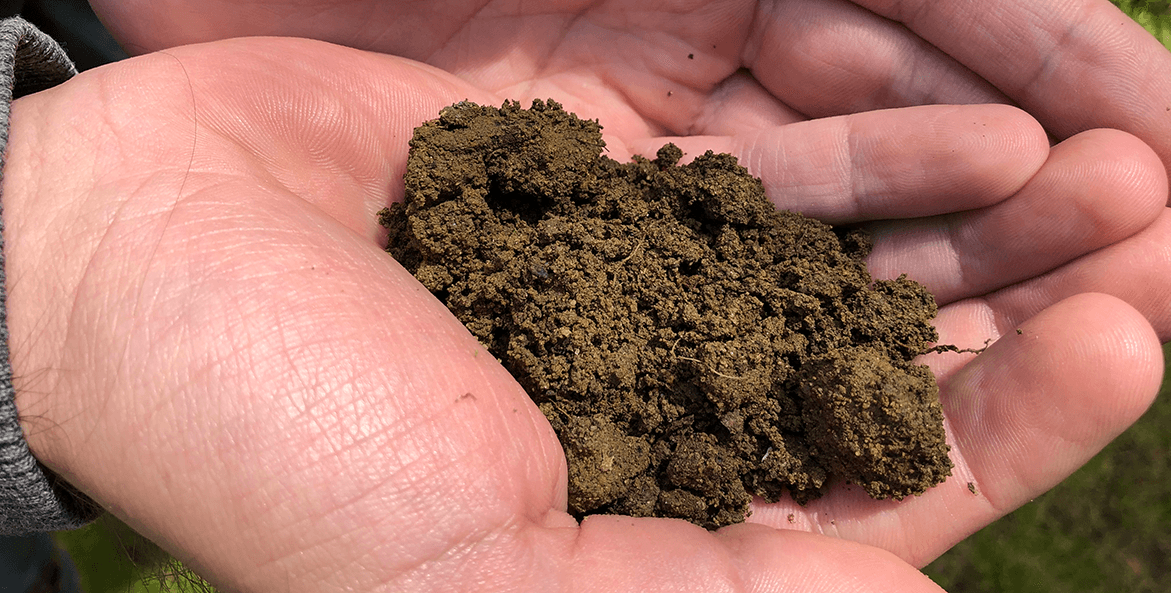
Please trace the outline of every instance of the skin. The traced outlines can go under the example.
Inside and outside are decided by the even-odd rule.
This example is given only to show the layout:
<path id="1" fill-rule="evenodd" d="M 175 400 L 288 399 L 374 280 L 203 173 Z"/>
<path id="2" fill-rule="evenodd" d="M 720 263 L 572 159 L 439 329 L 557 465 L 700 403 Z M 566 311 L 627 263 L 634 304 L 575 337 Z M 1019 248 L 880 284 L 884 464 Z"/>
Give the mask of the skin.
<path id="1" fill-rule="evenodd" d="M 775 3 L 740 0 L 642 0 L 509 2 L 498 0 L 419 2 L 372 0 L 95 0 L 90 3 L 129 51 L 141 53 L 189 43 L 255 35 L 299 36 L 410 58 L 442 68 L 482 88 L 518 99 L 555 97 L 580 115 L 601 118 L 611 135 L 725 135 L 810 118 L 924 104 L 1013 103 L 1028 111 L 1058 140 L 1098 126 L 1124 130 L 1144 139 L 1166 163 L 1171 161 L 1169 124 L 1171 60 L 1158 42 L 1106 0 L 992 0 L 985 2 L 932 2 L 928 0 L 795 0 Z"/>
<path id="2" fill-rule="evenodd" d="M 710 148 L 731 153 L 764 181 L 767 193 L 780 205 L 834 223 L 945 215 L 985 205 L 961 182 L 924 189 L 898 188 L 878 179 L 866 187 L 843 188 L 847 160 L 912 158 L 925 137 L 850 146 L 852 153 L 822 167 L 823 176 L 792 177 L 794 162 L 825 158 L 781 149 L 796 136 L 823 134 L 808 150 L 825 150 L 849 131 L 839 118 L 836 129 L 795 127 L 790 124 L 868 111 L 932 104 L 1012 104 L 1030 113 L 1054 143 L 1100 127 L 1126 131 L 1148 145 L 1168 169 L 1171 157 L 1171 52 L 1106 0 L 994 0 L 983 2 L 931 2 L 923 0 L 795 0 L 783 2 L 669 0 L 562 1 L 519 3 L 498 1 L 392 2 L 378 0 L 92 0 L 94 8 L 130 52 L 147 52 L 188 43 L 253 35 L 283 35 L 319 39 L 351 47 L 401 56 L 438 67 L 495 96 L 521 100 L 552 97 L 580 115 L 602 121 L 612 158 L 653 153 L 668 140 L 694 155 Z M 1162 279 L 1171 276 L 1171 210 L 1163 209 L 1151 231 L 1096 258 L 1095 274 L 1048 284 L 1049 300 L 1097 290 L 1124 299 L 1146 316 L 1164 341 L 1171 340 L 1171 290 Z M 928 238 L 922 230 L 907 229 L 894 239 L 918 241 L 901 259 L 880 249 L 871 262 L 879 276 L 906 272 L 940 293 L 952 290 L 931 275 L 964 260 L 955 252 L 966 242 L 952 233 Z M 973 290 L 1003 288 L 1050 265 L 1012 254 L 1021 267 L 1008 276 L 976 269 Z M 1140 260 L 1148 265 L 1145 271 L 1112 262 Z M 1143 274 L 1145 290 L 1132 290 L 1134 274 Z M 931 248 L 940 241 L 957 244 L 947 251 Z M 1066 203 L 1053 200 L 1052 210 L 1065 213 Z M 1056 216 L 1036 230 L 1061 223 Z M 941 228 L 938 221 L 925 221 L 926 228 Z M 938 159 L 918 166 L 940 167 Z M 967 279 L 969 270 L 952 270 Z"/>
<path id="3" fill-rule="evenodd" d="M 26 436 L 39 460 L 227 590 L 368 590 L 733 591 L 938 591 L 915 570 L 973 531 L 1048 489 L 1086 461 L 1145 411 L 1160 384 L 1171 253 L 1167 179 L 1155 124 L 1121 108 L 1095 114 L 1093 92 L 1049 98 L 1051 114 L 998 105 L 908 107 L 837 115 L 882 106 L 898 83 L 866 98 L 848 83 L 867 71 L 843 72 L 842 92 L 825 96 L 826 113 L 807 113 L 770 93 L 767 73 L 717 78 L 729 65 L 710 70 L 711 87 L 654 73 L 607 87 L 604 73 L 574 70 L 574 77 L 510 75 L 516 65 L 437 69 L 412 60 L 298 39 L 241 39 L 167 50 L 88 72 L 62 86 L 16 101 L 3 193 L 12 357 Z M 730 150 L 762 177 L 774 202 L 834 221 L 869 223 L 877 237 L 871 266 L 880 277 L 905 272 L 939 292 L 941 341 L 969 347 L 995 339 L 985 354 L 928 356 L 939 378 L 955 469 L 949 481 L 916 499 L 874 502 L 843 486 L 809 506 L 757 504 L 750 523 L 710 533 L 680 521 L 593 516 L 578 524 L 565 514 L 565 459 L 548 425 L 517 385 L 444 309 L 383 252 L 374 212 L 400 196 L 409 130 L 451 103 L 554 94 L 587 116 L 602 118 L 612 156 L 651 153 L 676 133 L 685 151 Z M 165 34 L 161 13 L 209 20 L 195 31 L 217 30 L 216 12 L 266 9 L 273 17 L 309 10 L 291 2 L 196 6 L 162 2 L 139 21 L 104 12 L 127 39 L 135 29 Z M 949 103 L 993 85 L 936 49 L 914 46 L 944 62 L 934 92 L 954 87 Z M 1125 106 L 1166 99 L 1171 90 L 1143 77 L 1117 103 Z M 644 63 L 663 69 L 715 59 L 698 40 L 679 57 Z M 688 88 L 656 100 L 618 99 L 658 80 Z M 1118 75 L 1057 70 L 1054 79 L 1072 85 Z M 1092 54 L 1087 42 L 1050 53 L 1049 64 Z M 317 15 L 353 18 L 359 4 L 342 2 Z M 1087 129 L 1092 118 L 1115 118 L 1121 130 Z M 1084 108 L 1084 126 L 1059 115 Z M 505 26 L 539 38 L 540 27 Z M 658 21 L 685 28 L 686 17 Z M 511 57 L 523 66 L 526 44 Z"/>

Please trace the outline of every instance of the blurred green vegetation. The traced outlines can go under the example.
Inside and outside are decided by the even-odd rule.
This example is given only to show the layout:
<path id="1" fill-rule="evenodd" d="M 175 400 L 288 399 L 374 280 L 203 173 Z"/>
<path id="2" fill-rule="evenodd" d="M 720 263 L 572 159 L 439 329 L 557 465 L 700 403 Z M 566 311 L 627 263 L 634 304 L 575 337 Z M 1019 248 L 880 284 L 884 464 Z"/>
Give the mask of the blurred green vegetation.
<path id="1" fill-rule="evenodd" d="M 1167 370 L 1160 396 L 1148 412 L 1133 426 L 1083 468 L 1049 492 L 970 537 L 928 566 L 924 572 L 951 593 L 1116 593 L 1164 593 L 1171 590 L 1171 344 L 1163 346 Z M 210 593 L 213 589 L 154 545 L 108 515 L 84 529 L 56 534 L 58 542 L 71 554 L 81 574 L 83 589 L 88 593 Z M 1171 49 L 1171 0 L 1111 0 Z"/>
<path id="2" fill-rule="evenodd" d="M 1171 0 L 1110 0 L 1142 25 L 1167 47 L 1171 48 Z"/>
<path id="3" fill-rule="evenodd" d="M 155 545 L 110 515 L 105 515 L 83 529 L 55 533 L 56 542 L 69 553 L 78 569 L 82 590 L 87 593 L 211 593 L 213 589 Z"/>

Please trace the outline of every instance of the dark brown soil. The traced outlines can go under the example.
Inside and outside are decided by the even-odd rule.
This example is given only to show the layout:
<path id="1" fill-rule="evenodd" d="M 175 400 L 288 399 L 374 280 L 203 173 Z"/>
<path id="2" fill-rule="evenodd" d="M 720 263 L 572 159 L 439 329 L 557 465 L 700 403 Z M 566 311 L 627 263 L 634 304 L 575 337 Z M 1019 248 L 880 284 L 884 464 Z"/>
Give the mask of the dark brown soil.
<path id="1" fill-rule="evenodd" d="M 709 528 L 743 521 L 753 494 L 775 502 L 786 490 L 801 504 L 818 497 L 835 479 L 859 485 L 874 498 L 900 498 L 920 493 L 945 479 L 951 469 L 934 378 L 927 368 L 910 362 L 938 338 L 930 323 L 937 310 L 927 289 L 910 280 L 872 281 L 864 265 L 870 244 L 866 233 L 839 229 L 771 206 L 758 182 L 729 155 L 707 153 L 680 167 L 680 149 L 668 144 L 655 157 L 622 164 L 604 156 L 599 123 L 580 120 L 552 101 L 536 101 L 528 111 L 511 101 L 499 109 L 462 102 L 414 131 L 406 176 L 406 199 L 379 214 L 389 233 L 389 251 L 452 311 L 524 387 L 557 431 L 568 457 L 570 512 L 579 517 L 597 513 L 679 517 Z"/>

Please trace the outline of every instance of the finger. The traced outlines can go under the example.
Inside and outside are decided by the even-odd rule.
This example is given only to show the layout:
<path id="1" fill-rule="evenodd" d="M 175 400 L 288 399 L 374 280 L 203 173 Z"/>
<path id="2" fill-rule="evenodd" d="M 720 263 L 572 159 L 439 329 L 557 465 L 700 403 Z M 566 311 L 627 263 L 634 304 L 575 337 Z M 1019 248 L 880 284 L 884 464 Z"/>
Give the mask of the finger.
<path id="1" fill-rule="evenodd" d="M 932 106 L 874 112 L 803 122 L 731 137 L 652 138 L 629 144 L 633 151 L 652 155 L 664 142 L 674 142 L 687 154 L 695 156 L 708 149 L 734 154 L 749 171 L 762 179 L 766 195 L 778 206 L 833 223 L 923 216 L 967 210 L 995 204 L 1018 191 L 1040 168 L 1048 153 L 1048 142 L 1042 129 L 1022 111 L 1002 105 Z"/>
<path id="2" fill-rule="evenodd" d="M 1054 147 L 1042 169 L 1012 198 L 983 209 L 930 218 L 877 224 L 874 228 L 875 247 L 868 264 L 876 278 L 892 278 L 904 273 L 928 286 L 941 305 L 967 297 L 989 293 L 1019 281 L 1037 276 L 1097 249 L 1127 238 L 1150 225 L 1164 209 L 1168 180 L 1158 156 L 1134 136 L 1113 130 L 1094 130 L 1077 135 Z"/>
<path id="3" fill-rule="evenodd" d="M 1144 317 L 1123 301 L 1107 295 L 1087 293 L 1067 298 L 1017 326 L 995 328 L 1004 338 L 946 380 L 942 397 L 961 461 L 960 475 L 970 475 L 979 488 L 980 501 L 958 486 L 959 499 L 978 509 L 987 504 L 986 521 L 1006 513 L 1046 491 L 1077 469 L 1141 416 L 1158 393 L 1164 365 L 1159 340 Z M 957 304 L 955 316 L 965 315 L 964 308 L 982 309 L 985 305 L 977 301 Z"/>
<path id="4" fill-rule="evenodd" d="M 940 355 L 933 358 L 933 368 L 951 365 L 941 373 L 941 396 L 954 468 L 948 480 L 921 496 L 899 501 L 869 501 L 858 488 L 840 487 L 830 495 L 802 507 L 788 501 L 773 505 L 755 506 L 751 520 L 786 528 L 811 529 L 887 549 L 915 566 L 924 566 L 959 540 L 1052 487 L 1079 467 L 1140 416 L 1158 392 L 1163 365 L 1160 343 L 1145 318 L 1122 301 L 1106 295 L 1080 294 L 1055 304 L 1030 319 L 1010 325 L 980 300 L 963 301 L 943 309 L 940 319 L 942 339 L 963 343 L 987 336 L 1002 336 L 981 355 Z"/>
<path id="5" fill-rule="evenodd" d="M 1040 277 L 1008 287 L 983 298 L 1006 326 L 1026 319 L 1053 303 L 1081 292 L 1099 292 L 1109 294 L 1125 301 L 1144 315 L 1153 326 L 1161 341 L 1171 341 L 1171 287 L 1167 279 L 1171 277 L 1171 209 L 1164 209 L 1154 223 L 1135 236 L 1085 256 Z"/>
<path id="6" fill-rule="evenodd" d="M 978 75 L 903 26 L 845 0 L 808 0 L 800 2 L 762 3 L 761 14 L 745 48 L 744 63 L 769 91 L 790 107 L 810 117 L 823 117 L 881 109 L 933 104 L 1012 103 L 1007 97 Z"/>
<path id="7" fill-rule="evenodd" d="M 857 0 L 858 4 L 886 18 L 905 24 L 910 30 L 989 81 L 1061 139 L 1092 128 L 1113 128 L 1130 132 L 1149 144 L 1166 164 L 1171 166 L 1171 53 L 1139 25 L 1114 6 L 1102 0 L 1020 2 L 1011 0 L 998 0 L 990 2 L 944 3 L 916 0 Z"/>

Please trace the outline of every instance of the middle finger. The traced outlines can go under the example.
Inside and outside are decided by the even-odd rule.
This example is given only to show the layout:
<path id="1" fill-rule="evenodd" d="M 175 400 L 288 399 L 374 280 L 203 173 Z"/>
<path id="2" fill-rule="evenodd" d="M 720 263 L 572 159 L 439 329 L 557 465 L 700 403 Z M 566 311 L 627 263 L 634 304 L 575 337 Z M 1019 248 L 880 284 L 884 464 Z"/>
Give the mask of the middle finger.
<path id="1" fill-rule="evenodd" d="M 1163 210 L 1168 182 L 1159 157 L 1137 138 L 1119 131 L 1101 129 L 1084 132 L 1054 147 L 1042 169 L 1011 198 L 982 209 L 934 217 L 875 224 L 875 247 L 869 262 L 872 273 L 881 279 L 905 273 L 928 286 L 940 305 L 987 293 L 1046 272 L 1090 252 L 1128 237 L 1149 226 Z"/>

